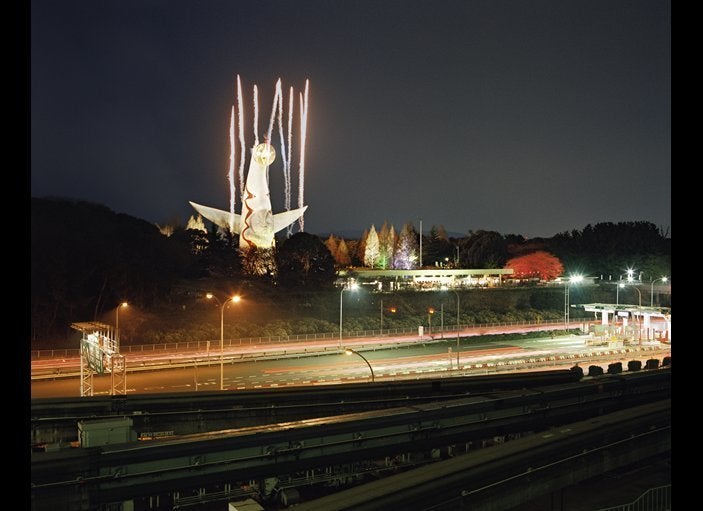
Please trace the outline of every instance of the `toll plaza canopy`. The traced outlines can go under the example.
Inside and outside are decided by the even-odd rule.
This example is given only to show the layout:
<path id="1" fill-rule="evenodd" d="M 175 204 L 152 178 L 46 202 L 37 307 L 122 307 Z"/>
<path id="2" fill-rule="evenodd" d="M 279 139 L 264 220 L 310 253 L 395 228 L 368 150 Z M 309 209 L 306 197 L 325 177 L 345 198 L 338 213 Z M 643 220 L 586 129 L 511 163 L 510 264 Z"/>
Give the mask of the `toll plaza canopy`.
<path id="1" fill-rule="evenodd" d="M 659 307 L 641 306 L 633 304 L 614 304 L 592 303 L 590 304 L 572 304 L 571 307 L 578 308 L 582 307 L 589 312 L 602 312 L 610 314 L 623 313 L 629 313 L 634 316 L 645 315 L 652 317 L 670 318 L 671 314 L 671 308 L 667 307 Z"/>
<path id="2" fill-rule="evenodd" d="M 671 309 L 668 307 L 656 307 L 642 306 L 630 304 L 612 304 L 592 303 L 590 304 L 575 304 L 570 306 L 577 308 L 583 307 L 586 311 L 595 313 L 597 319 L 599 312 L 601 315 L 601 325 L 606 328 L 609 324 L 609 318 L 612 314 L 613 326 L 617 323 L 619 317 L 626 328 L 629 316 L 637 320 L 640 333 L 644 330 L 648 339 L 650 335 L 650 330 L 654 330 L 651 324 L 651 318 L 662 318 L 664 321 L 664 326 L 662 330 L 664 337 L 671 340 Z"/>

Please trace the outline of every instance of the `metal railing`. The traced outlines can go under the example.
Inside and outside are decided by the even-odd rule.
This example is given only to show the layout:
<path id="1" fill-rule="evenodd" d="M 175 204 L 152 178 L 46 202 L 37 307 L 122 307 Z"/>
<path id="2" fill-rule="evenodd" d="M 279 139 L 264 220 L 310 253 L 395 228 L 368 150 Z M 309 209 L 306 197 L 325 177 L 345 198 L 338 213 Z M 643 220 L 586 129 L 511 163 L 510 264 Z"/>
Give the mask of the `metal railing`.
<path id="1" fill-rule="evenodd" d="M 606 508 L 602 508 L 597 511 L 671 511 L 671 484 L 668 485 L 662 486 L 649 489 L 633 502 L 627 504 Z"/>
<path id="2" fill-rule="evenodd" d="M 215 340 L 193 341 L 137 345 L 121 345 L 120 350 L 121 354 L 162 352 L 175 351 L 203 351 L 219 349 L 220 339 Z M 338 339 L 338 332 L 327 332 L 326 333 L 296 334 L 281 336 L 265 336 L 231 339 L 224 339 L 224 347 L 303 342 L 318 340 Z M 563 325 L 564 319 L 556 320 L 524 321 L 501 322 L 459 325 L 460 330 L 489 328 L 496 327 L 544 326 Z M 363 337 L 417 335 L 418 329 L 414 328 L 382 329 L 344 332 L 344 338 L 350 339 Z M 80 356 L 79 349 L 55 349 L 51 350 L 31 350 L 30 355 L 32 360 L 44 359 L 71 358 Z M 433 326 L 431 334 L 435 339 L 437 335 L 446 335 L 449 340 L 457 330 L 457 325 Z M 570 321 L 570 325 L 580 324 L 589 320 L 574 320 Z M 429 332 L 425 329 L 425 335 L 430 336 Z"/>

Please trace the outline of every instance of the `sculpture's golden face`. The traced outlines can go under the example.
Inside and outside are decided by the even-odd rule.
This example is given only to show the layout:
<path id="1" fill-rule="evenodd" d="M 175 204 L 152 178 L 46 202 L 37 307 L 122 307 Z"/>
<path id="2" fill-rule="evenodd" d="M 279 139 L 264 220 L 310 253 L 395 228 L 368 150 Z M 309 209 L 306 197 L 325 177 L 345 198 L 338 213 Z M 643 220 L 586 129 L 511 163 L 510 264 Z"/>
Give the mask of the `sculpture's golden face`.
<path id="1" fill-rule="evenodd" d="M 274 161 L 276 156 L 276 152 L 273 146 L 268 143 L 261 143 L 254 148 L 253 153 L 253 159 L 258 163 L 263 166 L 268 166 Z"/>

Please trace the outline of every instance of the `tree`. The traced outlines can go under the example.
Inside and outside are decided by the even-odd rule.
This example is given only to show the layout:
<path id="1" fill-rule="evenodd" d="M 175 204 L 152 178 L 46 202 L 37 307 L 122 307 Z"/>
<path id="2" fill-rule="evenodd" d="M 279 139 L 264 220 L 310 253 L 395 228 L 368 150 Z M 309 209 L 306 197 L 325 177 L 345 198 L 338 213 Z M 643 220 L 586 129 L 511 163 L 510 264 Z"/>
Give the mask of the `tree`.
<path id="1" fill-rule="evenodd" d="M 338 245 L 335 237 L 331 234 L 330 234 L 329 238 L 325 241 L 325 245 L 335 259 L 336 261 L 336 254 L 338 250 Z"/>
<path id="2" fill-rule="evenodd" d="M 366 243 L 368 236 L 368 230 L 364 230 L 361 237 L 358 242 L 355 253 L 359 262 L 361 266 L 365 265 Z"/>
<path id="3" fill-rule="evenodd" d="M 507 260 L 507 244 L 500 232 L 479 230 L 474 232 L 469 232 L 469 237 L 462 240 L 462 248 L 461 253 L 466 259 L 461 261 L 469 268 L 502 268 Z"/>
<path id="4" fill-rule="evenodd" d="M 337 251 L 335 255 L 335 263 L 341 267 L 347 267 L 351 265 L 351 259 L 347 245 L 343 237 L 339 242 Z"/>
<path id="5" fill-rule="evenodd" d="M 250 247 L 241 251 L 241 267 L 243 272 L 248 275 L 268 278 L 274 280 L 277 274 L 276 255 L 276 248 L 271 248 Z"/>
<path id="6" fill-rule="evenodd" d="M 392 267 L 396 269 L 416 269 L 419 263 L 417 237 L 412 224 L 406 223 L 403 227 L 399 236 L 396 249 L 394 255 Z"/>
<path id="7" fill-rule="evenodd" d="M 202 216 L 199 213 L 196 219 L 192 214 L 187 223 L 186 230 L 198 230 L 203 232 L 207 232 Z"/>
<path id="8" fill-rule="evenodd" d="M 452 247 L 450 243 L 445 229 L 443 225 L 436 226 L 432 225 L 427 241 L 426 248 L 423 247 L 423 263 L 426 265 L 432 265 L 439 266 L 443 264 L 448 260 L 453 260 Z"/>
<path id="9" fill-rule="evenodd" d="M 121 301 L 126 300 L 147 307 L 166 294 L 177 279 L 185 274 L 190 258 L 188 245 L 181 239 L 163 237 L 154 224 L 123 214 L 119 214 L 102 205 L 67 199 L 47 199 L 31 198 L 31 301 L 32 337 L 37 340 L 61 338 L 70 331 L 69 325 L 75 321 L 94 320 Z"/>
<path id="10" fill-rule="evenodd" d="M 336 276 L 334 269 L 334 260 L 329 250 L 318 237 L 304 232 L 298 232 L 286 240 L 277 251 L 278 275 L 278 282 L 285 287 L 296 287 L 323 288 L 331 286 Z"/>
<path id="11" fill-rule="evenodd" d="M 379 241 L 379 257 L 378 266 L 383 269 L 391 268 L 392 260 L 395 243 L 395 232 L 392 224 L 389 229 L 387 222 L 384 222 L 381 230 L 378 235 Z"/>
<path id="12" fill-rule="evenodd" d="M 505 268 L 510 268 L 514 270 L 514 277 L 519 278 L 538 278 L 541 280 L 550 281 L 563 274 L 564 268 L 559 259 L 553 255 L 545 251 L 538 251 L 530 254 L 516 257 L 511 259 L 506 263 Z"/>
<path id="13" fill-rule="evenodd" d="M 380 257 L 380 248 L 378 235 L 373 224 L 372 225 L 367 235 L 364 254 L 364 265 L 371 268 L 377 267 Z"/>

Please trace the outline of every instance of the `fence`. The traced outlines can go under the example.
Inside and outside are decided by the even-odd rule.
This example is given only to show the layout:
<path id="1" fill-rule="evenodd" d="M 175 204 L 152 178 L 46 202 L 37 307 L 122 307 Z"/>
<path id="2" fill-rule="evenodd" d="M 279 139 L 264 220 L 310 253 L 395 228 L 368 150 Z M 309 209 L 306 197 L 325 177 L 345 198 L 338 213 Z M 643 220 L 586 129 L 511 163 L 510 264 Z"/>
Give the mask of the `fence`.
<path id="1" fill-rule="evenodd" d="M 648 490 L 634 501 L 634 502 L 622 505 L 607 508 L 603 508 L 597 511 L 671 511 L 671 484 L 653 488 Z"/>
<path id="2" fill-rule="evenodd" d="M 199 351 L 213 349 L 219 349 L 220 339 L 215 340 L 138 345 L 121 345 L 120 350 L 121 354 L 178 351 Z M 335 339 L 339 339 L 339 333 L 318 333 L 314 334 L 298 334 L 282 336 L 267 336 L 232 339 L 224 339 L 224 347 L 251 345 L 273 344 Z M 532 321 L 520 321 L 465 325 L 459 325 L 459 330 L 491 328 L 496 327 L 545 326 L 564 325 L 564 320 Z M 344 332 L 344 338 L 355 338 L 389 336 L 417 335 L 417 328 L 406 328 L 404 329 L 392 329 L 357 331 Z M 43 359 L 71 358 L 80 356 L 79 349 L 31 350 L 31 360 Z M 425 330 L 426 335 L 446 335 L 450 336 L 457 331 L 456 325 L 443 327 L 433 325 L 431 331 Z M 572 326 L 575 321 L 569 322 Z"/>

